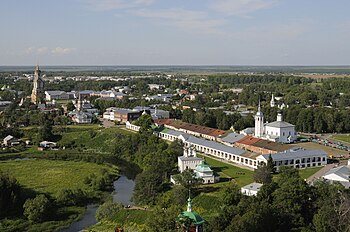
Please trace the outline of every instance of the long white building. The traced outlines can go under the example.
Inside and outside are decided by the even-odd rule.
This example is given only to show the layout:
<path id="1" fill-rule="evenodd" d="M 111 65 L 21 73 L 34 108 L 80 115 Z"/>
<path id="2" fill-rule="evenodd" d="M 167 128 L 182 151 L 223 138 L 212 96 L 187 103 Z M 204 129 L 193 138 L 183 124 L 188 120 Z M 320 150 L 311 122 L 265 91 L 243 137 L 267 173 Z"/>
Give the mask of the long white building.
<path id="1" fill-rule="evenodd" d="M 282 166 L 290 166 L 296 168 L 303 168 L 323 166 L 327 164 L 327 154 L 322 150 L 306 150 L 302 148 L 296 148 L 288 150 L 271 155 L 275 166 L 277 170 Z M 267 163 L 269 158 L 269 154 L 265 154 L 257 157 L 258 163 Z"/>
<path id="2" fill-rule="evenodd" d="M 170 141 L 181 140 L 185 146 L 194 148 L 198 152 L 213 156 L 236 164 L 251 168 L 256 169 L 260 163 L 267 163 L 270 154 L 261 155 L 243 150 L 243 149 L 225 145 L 221 143 L 200 138 L 178 131 L 165 128 L 165 129 L 154 133 L 159 137 L 165 140 Z M 301 148 L 284 151 L 271 155 L 277 170 L 283 165 L 295 167 L 296 168 L 305 168 L 327 165 L 327 154 L 321 150 L 305 150 Z M 126 125 L 127 129 L 138 131 L 139 127 L 127 122 Z"/>

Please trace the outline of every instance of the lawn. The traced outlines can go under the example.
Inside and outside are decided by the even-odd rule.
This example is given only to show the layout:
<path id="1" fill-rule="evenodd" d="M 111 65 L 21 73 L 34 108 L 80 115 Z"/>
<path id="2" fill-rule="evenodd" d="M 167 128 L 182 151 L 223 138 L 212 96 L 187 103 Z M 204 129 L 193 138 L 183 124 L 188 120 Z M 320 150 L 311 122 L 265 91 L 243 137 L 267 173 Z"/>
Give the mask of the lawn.
<path id="1" fill-rule="evenodd" d="M 349 143 L 350 143 L 350 134 L 345 134 L 341 135 L 333 135 L 331 138 L 335 140 L 344 142 Z"/>
<path id="2" fill-rule="evenodd" d="M 221 178 L 227 178 L 229 177 L 234 179 L 239 187 L 241 187 L 253 182 L 253 171 L 246 169 L 245 169 L 232 165 L 210 158 L 209 159 L 206 155 L 205 157 L 201 156 L 206 159 L 205 160 L 212 168 L 215 172 L 219 174 Z M 243 174 L 238 174 L 240 173 L 245 173 Z"/>
<path id="3" fill-rule="evenodd" d="M 128 231 L 132 231 L 132 227 L 140 229 L 143 231 L 144 225 L 150 213 L 149 211 L 141 210 L 126 209 L 122 209 L 113 219 L 114 220 L 110 221 L 105 220 L 92 226 L 88 228 L 88 231 L 114 231 L 117 226 L 123 227 Z"/>
<path id="4" fill-rule="evenodd" d="M 77 188 L 86 189 L 89 187 L 84 183 L 84 179 L 92 173 L 98 174 L 104 169 L 105 169 L 112 173 L 116 173 L 118 169 L 105 165 L 100 165 L 92 163 L 68 161 L 35 160 L 22 160 L 16 161 L 13 160 L 9 161 L 0 161 L 0 170 L 8 172 L 15 177 L 22 186 L 29 188 L 42 193 L 48 193 L 54 196 L 62 189 L 66 188 L 69 189 L 75 189 Z"/>
<path id="5" fill-rule="evenodd" d="M 308 178 L 323 168 L 324 167 L 317 167 L 313 168 L 309 168 L 301 169 L 300 168 L 299 173 L 302 179 L 306 179 Z"/>

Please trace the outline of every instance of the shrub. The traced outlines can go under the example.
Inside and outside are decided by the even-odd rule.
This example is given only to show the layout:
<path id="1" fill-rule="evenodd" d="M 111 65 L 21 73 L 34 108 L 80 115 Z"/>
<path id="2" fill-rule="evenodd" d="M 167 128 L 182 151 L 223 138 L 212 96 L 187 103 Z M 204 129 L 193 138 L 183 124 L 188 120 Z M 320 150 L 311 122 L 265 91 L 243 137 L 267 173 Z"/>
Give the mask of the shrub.
<path id="1" fill-rule="evenodd" d="M 24 216 L 26 216 L 29 221 L 34 222 L 41 222 L 45 220 L 49 211 L 50 202 L 46 196 L 42 194 L 41 195 L 37 195 L 34 199 L 28 199 L 23 206 L 24 210 Z"/>
<path id="2" fill-rule="evenodd" d="M 8 216 L 19 207 L 20 200 L 22 191 L 20 185 L 18 184 L 16 179 L 12 177 L 7 174 L 0 171 L 0 218 L 4 216 Z"/>
<path id="3" fill-rule="evenodd" d="M 88 201 L 89 200 L 87 194 L 81 189 L 64 189 L 59 192 L 57 197 L 56 199 L 58 203 L 67 206 L 73 206 L 82 205 Z"/>

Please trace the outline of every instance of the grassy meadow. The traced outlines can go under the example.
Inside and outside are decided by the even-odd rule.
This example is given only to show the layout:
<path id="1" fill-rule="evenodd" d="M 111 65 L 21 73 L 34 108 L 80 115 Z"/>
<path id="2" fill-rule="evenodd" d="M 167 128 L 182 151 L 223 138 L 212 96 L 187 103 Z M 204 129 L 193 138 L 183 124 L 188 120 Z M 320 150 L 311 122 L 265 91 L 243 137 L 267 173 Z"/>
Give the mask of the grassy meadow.
<path id="1" fill-rule="evenodd" d="M 110 173 L 116 173 L 117 169 L 110 166 L 84 162 L 67 161 L 37 160 L 13 160 L 9 161 L 4 161 L 0 162 L 0 170 L 7 172 L 16 178 L 21 185 L 26 188 L 35 190 L 37 192 L 44 193 L 48 193 L 54 197 L 61 189 L 87 189 L 88 185 L 84 184 L 84 179 L 93 173 L 97 174 L 101 173 L 103 169 L 107 170 Z"/>
<path id="2" fill-rule="evenodd" d="M 343 142 L 350 143 L 350 134 L 343 134 L 341 135 L 334 135 L 333 134 L 332 139 Z"/>

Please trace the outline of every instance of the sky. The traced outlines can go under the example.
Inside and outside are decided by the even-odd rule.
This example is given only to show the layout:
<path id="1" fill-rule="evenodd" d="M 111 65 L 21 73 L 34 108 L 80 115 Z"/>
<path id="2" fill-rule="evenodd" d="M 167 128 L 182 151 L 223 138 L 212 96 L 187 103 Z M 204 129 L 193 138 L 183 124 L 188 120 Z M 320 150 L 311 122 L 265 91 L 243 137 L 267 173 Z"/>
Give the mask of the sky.
<path id="1" fill-rule="evenodd" d="M 345 0 L 0 0 L 0 65 L 87 65 L 350 65 L 350 0 Z"/>

